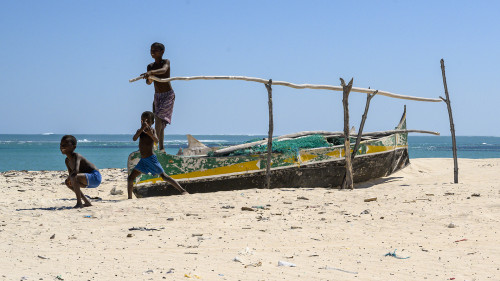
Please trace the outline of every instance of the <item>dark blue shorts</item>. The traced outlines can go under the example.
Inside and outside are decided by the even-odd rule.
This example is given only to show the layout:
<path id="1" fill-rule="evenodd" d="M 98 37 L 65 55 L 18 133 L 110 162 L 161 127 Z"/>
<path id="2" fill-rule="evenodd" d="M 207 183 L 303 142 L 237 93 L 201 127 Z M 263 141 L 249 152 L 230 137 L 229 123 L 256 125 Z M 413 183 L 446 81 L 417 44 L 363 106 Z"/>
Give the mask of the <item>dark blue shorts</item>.
<path id="1" fill-rule="evenodd" d="M 164 171 L 159 162 L 156 155 L 153 154 L 152 156 L 145 158 L 141 158 L 137 165 L 133 168 L 139 171 L 144 174 L 159 175 L 163 173 Z"/>
<path id="2" fill-rule="evenodd" d="M 101 174 L 96 170 L 95 170 L 90 173 L 85 173 L 85 174 L 87 181 L 87 188 L 95 188 L 99 186 L 102 180 Z"/>

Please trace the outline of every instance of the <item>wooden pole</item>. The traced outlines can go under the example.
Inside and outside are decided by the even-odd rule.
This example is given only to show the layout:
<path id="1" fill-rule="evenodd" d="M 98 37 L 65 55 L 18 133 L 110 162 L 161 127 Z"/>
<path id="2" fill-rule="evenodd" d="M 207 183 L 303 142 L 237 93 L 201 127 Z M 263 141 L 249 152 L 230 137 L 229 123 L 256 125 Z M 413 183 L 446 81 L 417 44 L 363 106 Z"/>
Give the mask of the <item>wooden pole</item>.
<path id="1" fill-rule="evenodd" d="M 272 79 L 269 79 L 268 83 L 266 84 L 265 85 L 268 92 L 268 97 L 269 119 L 269 123 L 268 140 L 267 159 L 266 180 L 266 184 L 267 188 L 271 188 L 271 160 L 272 148 L 273 124 L 273 114 L 272 93 Z"/>
<path id="2" fill-rule="evenodd" d="M 454 183 L 458 183 L 458 168 L 457 151 L 456 144 L 455 131 L 453 119 L 452 112 L 451 104 L 447 87 L 447 85 L 445 73 L 445 68 L 444 61 L 445 60 L 441 59 L 441 67 L 444 87 L 446 98 L 446 99 L 440 96 L 440 97 L 447 105 L 447 107 L 449 115 L 450 124 L 450 128 L 452 139 L 452 145 L 454 161 Z"/>
<path id="3" fill-rule="evenodd" d="M 341 189 L 348 188 L 353 189 L 353 182 L 352 165 L 350 149 L 350 138 L 349 119 L 348 98 L 350 92 L 352 88 L 353 80 L 352 78 L 347 86 L 342 78 L 340 78 L 343 91 L 343 98 L 342 103 L 343 101 L 344 121 L 344 134 L 345 140 L 344 144 L 345 156 L 345 165 L 346 171 L 345 175 L 346 179 L 344 184 L 342 185 Z"/>
<path id="4" fill-rule="evenodd" d="M 255 82 L 266 84 L 268 83 L 268 80 L 260 78 L 241 76 L 202 76 L 182 77 L 160 78 L 153 76 L 149 76 L 149 79 L 159 82 L 166 82 L 184 80 L 182 81 L 201 80 L 237 80 Z M 297 89 L 317 89 L 339 91 L 343 91 L 343 88 L 339 86 L 324 85 L 310 84 L 296 84 L 284 81 L 274 81 L 273 85 L 285 86 Z M 378 95 L 381 95 L 394 98 L 419 101 L 432 102 L 441 102 L 441 99 L 435 98 L 413 97 L 414 96 L 400 95 L 385 91 L 378 91 Z M 371 94 L 375 92 L 371 89 L 352 87 L 352 92 L 364 93 Z M 140 76 L 129 80 L 129 82 L 134 82 L 143 79 L 144 77 Z"/>
<path id="5" fill-rule="evenodd" d="M 441 135 L 439 134 L 441 133 L 437 132 L 422 130 L 416 130 L 396 129 L 398 130 L 379 131 L 375 132 L 363 133 L 362 136 L 373 136 L 377 137 L 380 136 L 386 136 L 391 134 L 400 133 L 419 133 L 437 135 Z"/>
<path id="6" fill-rule="evenodd" d="M 367 99 L 365 107 L 364 114 L 362 115 L 362 119 L 360 125 L 359 130 L 357 134 L 356 141 L 351 158 L 353 162 L 356 155 L 358 151 L 361 139 L 364 126 L 366 120 L 370 102 L 373 97 L 379 92 L 377 91 L 376 91 L 372 94 L 367 94 Z M 343 182 L 342 183 L 342 187 L 345 186 L 346 182 L 346 174 L 344 174 Z"/>
<path id="7" fill-rule="evenodd" d="M 371 99 L 378 93 L 378 90 L 377 90 L 372 94 L 367 94 L 367 99 L 365 107 L 364 113 L 362 116 L 362 118 L 358 133 L 356 140 L 356 142 L 353 151 L 352 158 L 353 160 L 358 151 L 364 126 L 367 116 Z"/>

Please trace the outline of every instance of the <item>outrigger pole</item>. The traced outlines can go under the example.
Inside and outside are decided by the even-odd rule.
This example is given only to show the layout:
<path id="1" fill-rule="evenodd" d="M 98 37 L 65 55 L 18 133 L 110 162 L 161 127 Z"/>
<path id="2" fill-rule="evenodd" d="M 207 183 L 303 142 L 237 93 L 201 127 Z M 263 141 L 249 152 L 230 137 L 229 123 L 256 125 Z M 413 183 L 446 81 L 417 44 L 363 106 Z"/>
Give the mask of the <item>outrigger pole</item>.
<path id="1" fill-rule="evenodd" d="M 268 84 L 269 80 L 258 78 L 242 76 L 202 76 L 182 77 L 160 78 L 153 76 L 149 76 L 149 79 L 159 82 L 167 82 L 179 80 L 189 81 L 190 80 L 238 80 L 245 81 L 256 82 L 264 84 Z M 310 84 L 295 84 L 283 81 L 274 81 L 272 83 L 274 87 L 276 85 L 285 86 L 297 89 L 318 89 L 338 91 L 343 91 L 343 87 L 341 86 L 324 85 Z M 433 102 L 442 102 L 442 99 L 430 98 L 416 97 L 396 94 L 385 91 L 380 91 L 376 94 L 394 98 L 418 101 Z M 376 90 L 363 88 L 352 87 L 351 91 L 361 93 L 372 94 L 376 92 Z M 144 78 L 140 76 L 129 80 L 129 82 L 135 82 Z"/>
<path id="2" fill-rule="evenodd" d="M 365 107 L 364 113 L 362 116 L 361 122 L 360 124 L 358 133 L 356 139 L 351 158 L 351 162 L 352 160 L 353 162 L 356 155 L 357 154 L 361 139 L 364 126 L 367 116 L 371 99 L 378 93 L 378 91 L 374 91 L 376 92 L 372 94 L 367 94 L 367 99 Z M 342 184 L 341 189 L 345 188 L 347 184 L 347 173 L 346 173 L 343 180 Z M 405 107 L 405 113 L 406 111 L 406 105 Z"/>
<path id="3" fill-rule="evenodd" d="M 355 153 L 351 156 L 350 151 L 348 98 L 350 91 L 355 92 L 369 94 L 367 104 L 363 118 L 366 119 L 366 116 L 370 99 L 376 94 L 394 98 L 409 100 L 431 102 L 438 102 L 445 101 L 448 105 L 451 120 L 451 109 L 446 88 L 447 99 L 440 99 L 417 97 L 394 94 L 389 92 L 369 89 L 352 87 L 353 78 L 347 86 L 341 77 L 341 86 L 309 84 L 295 84 L 283 81 L 275 81 L 252 77 L 240 76 L 202 76 L 182 77 L 160 78 L 151 75 L 149 79 L 159 82 L 167 82 L 179 80 L 189 81 L 190 80 L 238 80 L 262 83 L 265 84 L 268 94 L 269 118 L 268 146 L 267 157 L 266 182 L 267 189 L 271 187 L 270 178 L 271 174 L 270 170 L 271 166 L 272 140 L 273 128 L 272 95 L 272 85 L 276 85 L 285 86 L 297 89 L 318 89 L 338 91 L 343 91 L 344 123 L 344 130 L 343 134 L 345 138 L 344 149 L 345 153 L 346 171 L 345 177 L 343 182 L 341 188 L 347 187 L 353 189 L 352 157 Z M 129 82 L 134 82 L 145 78 L 140 76 L 129 80 Z M 355 146 L 359 145 L 360 138 L 362 133 L 360 131 Z M 446 86 L 446 82 L 444 76 L 444 66 L 442 60 L 443 76 Z M 365 124 L 363 119 L 361 127 Z M 457 177 L 457 167 L 455 175 Z M 455 178 L 456 183 L 458 178 Z"/>
<path id="4" fill-rule="evenodd" d="M 268 92 L 268 97 L 269 119 L 269 128 L 268 135 L 267 156 L 266 178 L 266 184 L 268 189 L 272 188 L 271 187 L 271 161 L 272 145 L 273 127 L 274 129 L 273 120 L 273 114 L 272 93 L 272 79 L 269 79 L 268 83 L 266 84 L 265 85 Z"/>
<path id="5" fill-rule="evenodd" d="M 349 115 L 348 98 L 352 88 L 353 82 L 353 77 L 350 81 L 346 86 L 344 79 L 340 78 L 342 89 L 343 87 L 343 97 L 342 101 L 343 105 L 344 121 L 344 140 L 345 162 L 345 166 L 346 170 L 345 175 L 345 179 L 342 184 L 341 189 L 348 188 L 352 189 L 354 188 L 351 152 L 350 143 Z"/>
<path id="6" fill-rule="evenodd" d="M 449 96 L 448 91 L 446 79 L 445 70 L 444 60 L 442 58 L 440 62 L 441 64 L 442 75 L 446 99 L 440 96 L 440 100 L 441 99 L 446 103 L 449 115 L 450 124 L 450 128 L 452 139 L 452 145 L 454 161 L 454 183 L 458 183 L 458 167 L 457 152 L 455 135 L 455 131 L 452 113 L 452 110 Z"/>

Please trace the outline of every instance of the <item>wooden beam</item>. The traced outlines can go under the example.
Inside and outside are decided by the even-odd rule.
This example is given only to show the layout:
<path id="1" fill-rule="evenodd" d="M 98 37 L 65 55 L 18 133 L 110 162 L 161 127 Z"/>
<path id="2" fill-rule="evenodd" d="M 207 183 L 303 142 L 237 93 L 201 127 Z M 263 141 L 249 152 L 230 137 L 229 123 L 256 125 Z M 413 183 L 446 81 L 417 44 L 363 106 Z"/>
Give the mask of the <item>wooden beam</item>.
<path id="1" fill-rule="evenodd" d="M 362 134 L 364 126 L 367 116 L 371 99 L 379 92 L 377 91 L 376 91 L 372 94 L 367 94 L 367 100 L 365 106 L 364 114 L 362 115 L 362 119 L 360 125 L 355 145 L 353 151 L 352 158 L 354 161 L 354 158 L 357 153 L 361 139 Z"/>
<path id="2" fill-rule="evenodd" d="M 452 113 L 451 102 L 450 102 L 446 79 L 445 70 L 444 60 L 442 58 L 440 62 L 441 64 L 442 76 L 446 98 L 447 99 L 445 99 L 440 96 L 441 99 L 446 103 L 448 111 L 450 123 L 450 128 L 452 139 L 452 144 L 454 163 L 454 183 L 458 183 L 458 169 L 457 150 L 456 145 L 455 130 Z"/>
<path id="3" fill-rule="evenodd" d="M 272 79 L 269 79 L 268 83 L 266 84 L 265 85 L 268 92 L 268 97 L 269 119 L 269 129 L 268 133 L 267 152 L 267 158 L 266 179 L 266 184 L 267 188 L 271 188 L 271 162 L 272 146 L 273 126 L 274 128 L 273 121 L 273 113 L 272 92 Z"/>
<path id="4" fill-rule="evenodd" d="M 353 158 L 350 160 L 354 161 L 354 159 L 358 151 L 361 140 L 363 130 L 364 126 L 366 120 L 370 102 L 372 98 L 376 95 L 378 91 L 376 91 L 372 94 L 367 94 L 367 100 L 365 106 L 364 115 L 363 113 L 358 133 L 356 139 L 356 141 L 351 158 Z M 346 186 L 346 174 L 344 174 L 343 183 L 342 181 L 342 186 Z"/>
<path id="5" fill-rule="evenodd" d="M 346 179 L 344 183 L 341 188 L 348 188 L 353 189 L 353 181 L 352 162 L 350 150 L 350 140 L 349 117 L 349 113 L 348 100 L 349 94 L 352 88 L 353 77 L 347 86 L 344 81 L 341 77 L 340 79 L 343 90 L 343 96 L 342 103 L 343 101 L 344 123 L 344 134 L 345 142 L 344 140 L 345 160 L 345 167 L 346 171 L 345 176 Z"/>
<path id="6" fill-rule="evenodd" d="M 241 76 L 202 76 L 182 77 L 160 78 L 153 76 L 149 76 L 149 79 L 159 82 L 167 82 L 179 80 L 187 81 L 194 80 L 238 80 L 262 83 L 267 85 L 268 80 L 260 78 Z M 273 85 L 285 86 L 297 89 L 317 89 L 339 91 L 343 91 L 343 87 L 328 85 L 306 84 L 296 84 L 284 81 L 274 81 Z M 389 97 L 394 98 L 409 100 L 431 102 L 441 102 L 441 99 L 431 98 L 416 97 L 412 96 L 402 95 L 392 93 L 385 91 L 378 91 L 378 95 L 381 95 Z M 359 88 L 353 87 L 350 91 L 360 93 L 373 94 L 375 90 L 363 88 Z M 129 80 L 129 82 L 134 82 L 144 78 L 140 76 Z"/>
<path id="7" fill-rule="evenodd" d="M 403 129 L 405 130 L 394 130 L 380 131 L 365 133 L 362 134 L 362 136 L 379 136 L 388 135 L 396 133 L 419 133 L 437 135 L 441 135 L 439 134 L 441 133 L 437 132 L 422 130 L 409 130 Z"/>

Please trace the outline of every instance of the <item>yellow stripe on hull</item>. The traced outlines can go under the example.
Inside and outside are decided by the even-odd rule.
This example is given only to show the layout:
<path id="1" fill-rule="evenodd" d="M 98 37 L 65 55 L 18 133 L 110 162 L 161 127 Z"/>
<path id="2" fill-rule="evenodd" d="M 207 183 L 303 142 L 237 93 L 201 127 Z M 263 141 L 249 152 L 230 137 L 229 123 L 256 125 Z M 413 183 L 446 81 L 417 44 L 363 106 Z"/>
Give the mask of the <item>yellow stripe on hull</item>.
<path id="1" fill-rule="evenodd" d="M 316 155 L 303 153 L 301 153 L 300 156 L 300 162 L 306 162 L 311 160 L 319 156 Z"/>
<path id="2" fill-rule="evenodd" d="M 328 153 L 326 153 L 326 155 L 334 158 L 340 158 L 342 153 L 343 156 L 344 154 L 344 150 L 342 149 L 337 149 L 339 150 L 335 150 Z"/>
<path id="3" fill-rule="evenodd" d="M 408 145 L 390 146 L 375 146 L 367 145 L 367 154 L 382 152 L 389 151 L 399 148 L 406 148 L 407 146 Z"/>
<path id="4" fill-rule="evenodd" d="M 367 144 L 366 149 L 367 149 L 366 154 L 378 153 L 381 152 L 390 151 L 399 148 L 407 148 L 407 145 L 389 146 L 368 145 Z M 335 158 L 345 157 L 345 150 L 343 149 L 338 149 L 340 150 L 335 150 L 328 153 L 325 155 Z M 358 155 L 362 153 L 361 149 L 358 150 Z M 351 154 L 353 152 L 352 148 L 351 150 Z"/>
<path id="5" fill-rule="evenodd" d="M 201 177 L 235 173 L 242 172 L 258 170 L 260 169 L 259 164 L 260 159 L 259 160 L 251 161 L 243 163 L 239 163 L 227 166 L 209 169 L 202 171 L 198 171 L 187 173 L 174 175 L 170 175 L 173 179 L 177 179 L 196 178 Z M 159 181 L 162 181 L 161 176 L 157 178 L 150 179 L 141 181 L 137 184 L 148 183 L 155 183 Z"/>

